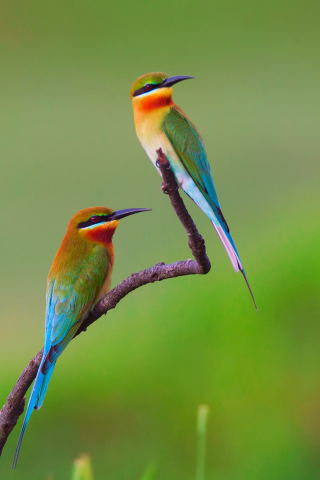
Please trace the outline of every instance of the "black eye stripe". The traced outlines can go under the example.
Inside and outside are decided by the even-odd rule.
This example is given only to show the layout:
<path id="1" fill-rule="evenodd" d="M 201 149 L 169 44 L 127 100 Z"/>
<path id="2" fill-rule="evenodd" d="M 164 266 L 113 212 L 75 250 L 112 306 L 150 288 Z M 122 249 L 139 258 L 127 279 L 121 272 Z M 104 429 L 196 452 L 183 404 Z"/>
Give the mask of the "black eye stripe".
<path id="1" fill-rule="evenodd" d="M 138 96 L 144 93 L 147 93 L 159 87 L 163 82 L 156 84 L 147 84 L 141 88 L 137 90 L 133 93 L 133 96 Z"/>
<path id="2" fill-rule="evenodd" d="M 97 216 L 92 216 L 95 218 L 90 217 L 87 221 L 79 223 L 77 226 L 78 229 L 85 228 L 89 226 L 105 222 L 109 220 L 110 219 L 110 215 L 101 215 Z"/>

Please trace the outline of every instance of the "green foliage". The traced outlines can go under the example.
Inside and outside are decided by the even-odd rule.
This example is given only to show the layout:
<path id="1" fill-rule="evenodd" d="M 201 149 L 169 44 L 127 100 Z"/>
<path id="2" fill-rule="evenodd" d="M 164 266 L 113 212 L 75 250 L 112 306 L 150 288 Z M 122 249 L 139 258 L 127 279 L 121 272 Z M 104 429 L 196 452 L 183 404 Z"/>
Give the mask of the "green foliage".
<path id="1" fill-rule="evenodd" d="M 197 453 L 196 478 L 196 480 L 205 480 L 205 466 L 206 444 L 206 440 L 207 418 L 209 413 L 209 409 L 207 405 L 200 405 L 198 409 L 197 420 L 197 434 L 198 438 Z"/>
<path id="2" fill-rule="evenodd" d="M 87 454 L 82 454 L 74 463 L 73 471 L 72 475 L 71 480 L 93 480 L 93 475 L 90 458 Z M 153 480 L 156 471 L 154 463 L 150 463 L 147 467 L 140 480 Z"/>
<path id="3" fill-rule="evenodd" d="M 197 414 L 197 455 L 196 476 L 196 480 L 205 480 L 205 460 L 206 440 L 207 418 L 209 411 L 208 405 L 200 405 Z M 74 463 L 73 472 L 71 480 L 93 480 L 93 476 L 90 458 L 87 454 L 82 454 Z M 153 480 L 155 475 L 156 469 L 154 462 L 151 462 L 147 467 L 140 480 Z"/>
<path id="4" fill-rule="evenodd" d="M 155 475 L 156 469 L 154 463 L 150 463 L 147 467 L 140 480 L 153 480 Z"/>
<path id="5" fill-rule="evenodd" d="M 71 480 L 93 480 L 93 475 L 90 458 L 87 454 L 83 454 L 74 462 L 73 471 L 71 478 Z"/>

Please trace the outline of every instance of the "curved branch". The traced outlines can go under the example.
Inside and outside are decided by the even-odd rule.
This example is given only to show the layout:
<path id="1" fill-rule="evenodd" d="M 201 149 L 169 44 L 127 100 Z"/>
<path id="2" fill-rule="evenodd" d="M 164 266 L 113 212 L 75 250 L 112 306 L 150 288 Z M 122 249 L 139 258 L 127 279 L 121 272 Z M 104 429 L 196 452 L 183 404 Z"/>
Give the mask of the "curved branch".
<path id="1" fill-rule="evenodd" d="M 211 266 L 210 261 L 206 253 L 205 244 L 185 206 L 179 193 L 179 189 L 169 163 L 161 149 L 157 151 L 158 157 L 158 166 L 163 178 L 163 184 L 162 189 L 168 194 L 173 207 L 188 236 L 188 244 L 195 259 L 182 261 L 171 264 L 159 263 L 152 267 L 131 275 L 114 288 L 98 302 L 81 326 L 75 336 L 86 330 L 89 326 L 110 310 L 116 307 L 121 300 L 132 291 L 144 285 L 181 276 L 209 273 Z M 43 348 L 29 363 L 22 373 L 0 413 L 0 455 L 9 435 L 15 426 L 19 417 L 23 412 L 25 404 L 25 395 L 36 376 L 43 353 Z"/>

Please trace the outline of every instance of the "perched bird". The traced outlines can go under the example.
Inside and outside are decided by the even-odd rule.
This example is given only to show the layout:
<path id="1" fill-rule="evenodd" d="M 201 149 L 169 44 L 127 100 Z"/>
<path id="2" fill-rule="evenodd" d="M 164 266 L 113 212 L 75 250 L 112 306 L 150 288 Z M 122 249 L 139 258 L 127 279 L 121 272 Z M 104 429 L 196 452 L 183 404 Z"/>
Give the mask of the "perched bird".
<path id="1" fill-rule="evenodd" d="M 138 78 L 131 87 L 130 93 L 134 114 L 134 119 L 137 135 L 144 149 L 154 165 L 158 168 L 157 156 L 156 152 L 160 147 L 168 160 L 177 182 L 184 191 L 200 208 L 210 219 L 227 253 L 236 272 L 240 270 L 247 284 L 256 308 L 256 304 L 244 270 L 226 221 L 222 213 L 213 181 L 203 141 L 196 127 L 188 117 L 172 100 L 172 86 L 180 81 L 193 78 L 189 76 L 181 76 L 169 77 L 163 73 L 149 73 Z"/>
<path id="2" fill-rule="evenodd" d="M 68 224 L 67 231 L 53 261 L 47 280 L 45 334 L 44 352 L 31 393 L 16 450 L 13 464 L 13 468 L 15 468 L 24 434 L 33 409 L 40 409 L 57 359 L 77 332 L 82 323 L 96 304 L 110 289 L 112 272 L 114 263 L 114 250 L 112 242 L 112 238 L 120 219 L 139 212 L 147 211 L 148 209 L 135 208 L 116 211 L 103 207 L 86 208 L 77 213 Z"/>

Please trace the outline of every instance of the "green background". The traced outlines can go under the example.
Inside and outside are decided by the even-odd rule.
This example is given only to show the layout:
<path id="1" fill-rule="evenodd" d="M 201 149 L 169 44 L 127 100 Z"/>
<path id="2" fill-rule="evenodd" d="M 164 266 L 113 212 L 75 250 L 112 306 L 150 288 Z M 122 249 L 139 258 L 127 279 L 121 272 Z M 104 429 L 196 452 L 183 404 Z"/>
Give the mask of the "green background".
<path id="1" fill-rule="evenodd" d="M 103 205 L 114 208 L 149 207 L 154 211 L 122 220 L 114 239 L 116 255 L 113 286 L 131 273 L 163 261 L 170 262 L 190 258 L 186 236 L 160 186 L 160 179 L 135 136 L 129 93 L 132 82 L 143 73 L 162 70 L 169 75 L 192 75 L 197 78 L 174 87 L 174 100 L 192 117 L 204 139 L 220 201 L 261 312 L 257 315 L 242 277 L 235 274 L 209 220 L 186 198 L 186 204 L 205 240 L 213 268 L 209 275 L 176 279 L 140 288 L 68 346 L 57 365 L 43 408 L 31 416 L 16 472 L 10 469 L 22 419 L 9 437 L 0 462 L 0 479 L 68 479 L 73 459 L 83 452 L 90 453 L 96 480 L 138 480 L 149 461 L 156 461 L 158 480 L 185 480 L 194 478 L 196 449 L 196 409 L 200 403 L 209 404 L 207 478 L 220 480 L 319 479 L 320 469 L 320 365 L 319 156 L 320 69 L 319 54 L 319 1 L 270 0 L 266 1 L 90 1 L 21 1 L 1 2 L 0 23 L 1 66 L 0 79 L 0 220 L 1 230 L 0 401 L 2 405 L 24 367 L 43 345 L 46 277 L 71 216 L 87 206 Z"/>

